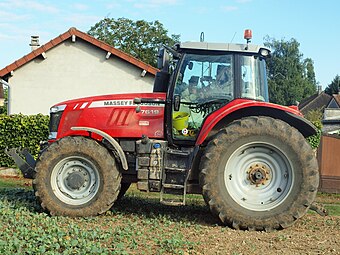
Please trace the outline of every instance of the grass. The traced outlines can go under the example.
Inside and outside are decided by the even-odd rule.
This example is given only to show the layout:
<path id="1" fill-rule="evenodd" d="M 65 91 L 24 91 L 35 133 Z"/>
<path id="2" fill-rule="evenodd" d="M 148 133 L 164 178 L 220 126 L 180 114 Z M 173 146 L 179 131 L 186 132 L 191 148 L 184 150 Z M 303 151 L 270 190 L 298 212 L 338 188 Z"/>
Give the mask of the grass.
<path id="1" fill-rule="evenodd" d="M 31 189 L 31 180 L 27 179 L 11 177 L 12 178 L 7 178 L 1 177 L 0 180 L 0 189 L 3 188 L 14 188 L 18 187 Z"/>
<path id="2" fill-rule="evenodd" d="M 212 248 L 216 247 L 216 242 L 228 235 L 235 234 L 234 230 L 219 226 L 219 221 L 212 216 L 200 195 L 188 195 L 188 205 L 184 207 L 172 207 L 160 204 L 157 193 L 142 193 L 136 190 L 135 186 L 131 187 L 124 198 L 110 211 L 101 216 L 84 218 L 52 217 L 43 212 L 36 200 L 32 189 L 26 179 L 0 179 L 0 254 L 195 254 L 211 240 L 217 240 L 213 244 Z M 327 207 L 332 215 L 340 215 L 338 200 L 340 196 L 319 194 L 318 199 L 328 199 Z M 328 218 L 323 224 L 335 228 L 339 223 L 338 219 Z M 252 240 L 248 242 L 252 250 L 257 249 Z M 289 234 L 283 232 L 278 235 L 280 240 Z M 243 235 L 247 232 L 242 233 L 237 235 Z M 236 250 L 234 254 L 239 254 Z"/>

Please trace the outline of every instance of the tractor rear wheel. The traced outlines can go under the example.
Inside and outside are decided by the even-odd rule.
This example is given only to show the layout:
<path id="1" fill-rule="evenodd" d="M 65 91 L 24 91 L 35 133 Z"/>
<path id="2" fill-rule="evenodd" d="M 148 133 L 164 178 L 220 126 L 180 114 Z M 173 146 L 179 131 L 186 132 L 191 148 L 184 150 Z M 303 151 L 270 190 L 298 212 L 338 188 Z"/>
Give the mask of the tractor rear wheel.
<path id="1" fill-rule="evenodd" d="M 35 177 L 33 181 L 33 186 L 35 193 L 43 208 L 48 211 L 52 215 L 62 215 L 74 217 L 81 216 L 91 216 L 100 214 L 110 209 L 113 204 L 116 200 L 120 190 L 121 174 L 116 165 L 115 159 L 104 146 L 93 140 L 83 137 L 65 137 L 49 146 L 42 154 L 37 162 Z"/>
<path id="2" fill-rule="evenodd" d="M 218 133 L 209 143 L 206 148 L 200 164 L 200 182 L 203 192 L 203 196 L 212 211 L 223 223 L 236 229 L 265 230 L 281 229 L 292 225 L 296 220 L 304 215 L 315 198 L 319 181 L 318 167 L 316 159 L 310 146 L 302 135 L 294 128 L 282 121 L 268 117 L 248 117 L 234 122 Z"/>

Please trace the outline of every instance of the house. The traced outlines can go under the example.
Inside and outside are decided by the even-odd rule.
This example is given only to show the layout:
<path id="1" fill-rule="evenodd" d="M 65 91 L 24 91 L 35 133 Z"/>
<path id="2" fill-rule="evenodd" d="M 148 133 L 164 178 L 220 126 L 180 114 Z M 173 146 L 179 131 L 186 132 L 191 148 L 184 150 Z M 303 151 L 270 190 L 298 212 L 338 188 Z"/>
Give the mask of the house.
<path id="1" fill-rule="evenodd" d="M 319 92 L 307 98 L 302 100 L 298 107 L 301 112 L 305 115 L 310 111 L 315 110 L 320 110 L 323 114 L 322 123 L 323 125 L 322 132 L 327 134 L 331 134 L 340 132 L 340 94 L 334 94 L 331 96 L 322 91 L 323 92 Z"/>
<path id="2" fill-rule="evenodd" d="M 85 33 L 80 31 L 75 28 L 72 28 L 42 46 L 39 45 L 39 38 L 33 35 L 31 41 L 32 51 L 11 64 L 0 70 L 0 78 L 5 81 L 9 87 L 8 110 L 9 114 L 21 113 L 27 115 L 40 113 L 49 114 L 49 108 L 56 103 L 70 99 L 82 97 L 106 94 L 137 92 L 152 92 L 154 79 L 157 69 Z"/>
<path id="3" fill-rule="evenodd" d="M 298 107 L 301 112 L 305 115 L 310 111 L 313 110 L 320 110 L 322 113 L 331 100 L 332 97 L 323 91 L 320 91 L 321 90 L 320 87 L 318 92 L 309 97 L 304 99 L 299 103 Z"/>
<path id="4" fill-rule="evenodd" d="M 322 131 L 325 133 L 331 134 L 340 133 L 340 94 L 333 94 L 333 95 L 330 101 L 327 105 L 324 111 L 323 119 L 322 121 L 323 127 Z"/>

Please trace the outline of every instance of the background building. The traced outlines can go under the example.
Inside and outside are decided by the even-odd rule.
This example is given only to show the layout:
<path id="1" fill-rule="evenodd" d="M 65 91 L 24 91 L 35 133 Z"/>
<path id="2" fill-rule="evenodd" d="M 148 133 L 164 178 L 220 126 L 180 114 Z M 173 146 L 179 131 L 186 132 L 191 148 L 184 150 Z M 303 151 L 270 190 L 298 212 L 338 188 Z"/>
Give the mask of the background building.
<path id="1" fill-rule="evenodd" d="M 0 77 L 10 85 L 8 99 L 8 113 L 13 114 L 20 113 L 29 115 L 39 113 L 48 114 L 51 106 L 57 103 L 65 100 L 88 96 L 133 92 L 152 92 L 154 79 L 157 69 L 125 53 L 74 28 L 71 29 L 47 43 L 41 46 L 39 44 L 39 38 L 36 36 L 32 36 L 30 46 L 33 48 L 31 52 L 13 63 L 0 70 Z"/>

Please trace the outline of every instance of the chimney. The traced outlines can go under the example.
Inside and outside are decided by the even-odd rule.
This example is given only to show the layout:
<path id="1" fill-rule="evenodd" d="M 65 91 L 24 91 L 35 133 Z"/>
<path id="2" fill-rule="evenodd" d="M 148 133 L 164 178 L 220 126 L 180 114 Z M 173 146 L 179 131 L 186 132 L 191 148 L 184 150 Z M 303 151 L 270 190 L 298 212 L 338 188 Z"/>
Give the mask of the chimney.
<path id="1" fill-rule="evenodd" d="M 319 86 L 318 84 L 317 89 L 318 94 L 321 94 L 322 90 L 322 86 L 320 84 Z"/>
<path id="2" fill-rule="evenodd" d="M 39 40 L 39 36 L 31 36 L 31 43 L 29 45 L 31 46 L 31 50 L 33 51 L 40 47 Z"/>

